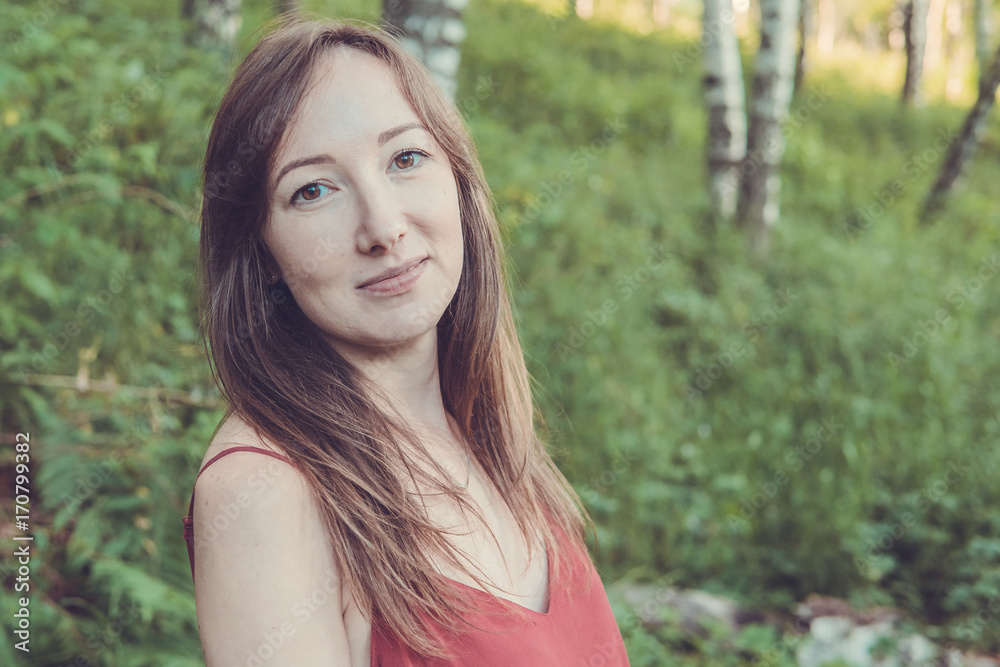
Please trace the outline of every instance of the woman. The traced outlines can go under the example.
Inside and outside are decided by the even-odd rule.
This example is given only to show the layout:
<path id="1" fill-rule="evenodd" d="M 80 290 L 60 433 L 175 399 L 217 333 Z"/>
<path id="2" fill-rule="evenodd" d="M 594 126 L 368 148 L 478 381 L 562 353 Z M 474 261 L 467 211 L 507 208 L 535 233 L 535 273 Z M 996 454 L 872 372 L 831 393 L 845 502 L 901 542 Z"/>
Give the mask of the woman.
<path id="1" fill-rule="evenodd" d="M 622 639 L 582 539 L 584 523 L 577 497 L 534 434 L 529 384 L 503 281 L 497 225 L 475 150 L 460 118 L 422 67 L 377 29 L 297 21 L 264 37 L 238 68 L 213 124 L 206 157 L 201 250 L 206 339 L 229 409 L 205 456 L 186 525 L 203 647 L 208 665 L 628 665 Z"/>

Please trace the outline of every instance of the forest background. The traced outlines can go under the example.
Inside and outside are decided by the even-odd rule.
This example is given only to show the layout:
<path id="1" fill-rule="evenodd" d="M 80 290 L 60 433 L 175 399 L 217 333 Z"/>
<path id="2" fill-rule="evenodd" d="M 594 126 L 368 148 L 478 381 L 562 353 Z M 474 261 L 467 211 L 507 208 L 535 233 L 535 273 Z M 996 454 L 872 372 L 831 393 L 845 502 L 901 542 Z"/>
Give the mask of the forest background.
<path id="1" fill-rule="evenodd" d="M 945 2 L 942 37 L 926 57 L 922 104 L 900 105 L 905 69 L 899 7 L 888 1 L 823 0 L 837 11 L 807 33 L 807 65 L 783 126 L 781 211 L 765 256 L 751 251 L 744 231 L 713 216 L 704 173 L 707 116 L 703 99 L 701 2 L 596 0 L 592 2 L 473 0 L 466 9 L 456 98 L 479 148 L 508 244 L 513 301 L 548 441 L 597 524 L 596 562 L 605 581 L 705 589 L 736 598 L 749 607 L 786 613 L 811 592 L 846 598 L 860 609 L 881 605 L 900 608 L 920 631 L 944 644 L 985 651 L 1000 650 L 1000 345 L 1000 283 L 998 273 L 1000 122 L 993 115 L 976 155 L 938 217 L 921 221 L 923 201 L 976 95 L 978 71 L 973 40 L 968 2 Z M 179 2 L 52 0 L 17 3 L 0 0 L 0 351 L 1 663 L 16 665 L 202 665 L 190 573 L 180 527 L 195 475 L 221 410 L 199 339 L 195 284 L 200 174 L 209 123 L 236 61 L 253 43 L 252 33 L 279 11 L 271 2 L 245 0 L 235 53 L 195 43 Z M 723 664 L 716 648 L 646 627 L 614 601 L 633 664 Z M 31 655 L 15 650 L 18 570 L 14 537 L 31 534 Z M 30 433 L 28 530 L 16 525 L 17 433 Z M 315 15 L 378 20 L 382 6 L 362 0 L 303 2 Z M 745 3 L 736 23 L 748 84 L 758 43 L 756 3 Z M 749 637 L 727 660 L 750 660 L 782 637 L 775 629 Z"/>

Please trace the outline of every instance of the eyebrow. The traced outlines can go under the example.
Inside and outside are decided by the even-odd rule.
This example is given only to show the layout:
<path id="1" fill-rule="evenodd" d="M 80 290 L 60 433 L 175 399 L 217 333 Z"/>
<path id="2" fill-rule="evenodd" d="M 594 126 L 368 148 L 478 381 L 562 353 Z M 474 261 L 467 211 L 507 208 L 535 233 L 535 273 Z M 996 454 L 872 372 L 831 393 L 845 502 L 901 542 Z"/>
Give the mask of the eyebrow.
<path id="1" fill-rule="evenodd" d="M 318 164 L 334 164 L 337 162 L 330 154 L 324 153 L 294 160 L 286 164 L 279 172 L 275 182 L 275 188 L 279 184 L 286 174 L 293 170 L 306 166 Z M 384 131 L 378 135 L 378 145 L 380 147 L 397 136 L 405 132 L 415 129 L 427 130 L 420 122 L 411 122 L 402 124 Z"/>
<path id="2" fill-rule="evenodd" d="M 398 135 L 413 129 L 418 129 L 425 130 L 424 126 L 418 122 L 409 122 L 387 130 L 381 133 L 378 138 L 378 143 L 380 147 Z"/>

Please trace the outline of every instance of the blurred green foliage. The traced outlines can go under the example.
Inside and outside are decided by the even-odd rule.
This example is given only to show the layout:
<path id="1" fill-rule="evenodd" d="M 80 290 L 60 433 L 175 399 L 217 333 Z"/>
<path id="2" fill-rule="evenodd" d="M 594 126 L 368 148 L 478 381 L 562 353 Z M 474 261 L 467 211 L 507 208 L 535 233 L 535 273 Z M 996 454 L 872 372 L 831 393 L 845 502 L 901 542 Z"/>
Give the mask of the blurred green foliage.
<path id="1" fill-rule="evenodd" d="M 893 99 L 857 88 L 845 72 L 815 73 L 794 100 L 784 164 L 783 215 L 766 262 L 749 258 L 738 232 L 708 220 L 702 163 L 705 121 L 692 46 L 666 32 L 642 38 L 618 28 L 541 14 L 529 6 L 485 0 L 469 7 L 458 102 L 477 141 L 507 239 L 517 317 L 553 452 L 598 522 L 596 560 L 605 580 L 649 580 L 673 571 L 676 584 L 724 592 L 752 606 L 784 610 L 813 591 L 902 608 L 941 642 L 997 650 L 1000 640 L 995 606 L 1000 598 L 1000 492 L 998 484 L 1000 280 L 996 280 L 998 131 L 996 119 L 963 187 L 935 226 L 919 227 L 915 213 L 964 111 L 940 106 L 903 113 Z M 33 651 L 28 661 L 12 648 L 13 564 L 4 559 L 0 663 L 43 665 L 200 665 L 192 586 L 179 524 L 203 452 L 219 414 L 197 330 L 195 279 L 199 170 L 211 117 L 233 64 L 230 56 L 191 49 L 177 6 L 69 0 L 19 5 L 0 1 L 0 23 L 7 32 L 0 61 L 0 207 L 0 429 L 5 444 L 0 477 L 9 488 L 14 431 L 32 432 Z M 790 659 L 783 640 L 768 628 L 752 626 L 737 638 L 643 630 L 623 608 L 617 610 L 634 665 L 737 664 L 770 655 L 774 665 Z M 112 394 L 45 388 L 37 376 L 81 376 L 164 390 L 160 397 L 126 388 Z M 272 6 L 253 2 L 244 11 L 245 36 L 273 14 Z M 375 20 L 378 6 L 358 2 L 321 13 Z M 4 516 L 14 515 L 9 492 L 3 492 Z"/>

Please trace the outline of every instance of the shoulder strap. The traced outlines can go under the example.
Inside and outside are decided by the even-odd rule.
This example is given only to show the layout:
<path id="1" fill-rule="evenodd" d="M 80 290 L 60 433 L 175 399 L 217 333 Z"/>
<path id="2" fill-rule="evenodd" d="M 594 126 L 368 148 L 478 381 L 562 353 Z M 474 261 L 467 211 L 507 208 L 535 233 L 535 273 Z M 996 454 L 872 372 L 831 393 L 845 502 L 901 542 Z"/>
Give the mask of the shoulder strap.
<path id="1" fill-rule="evenodd" d="M 202 467 L 198 474 L 198 477 L 210 466 L 219 459 L 234 452 L 244 451 L 257 453 L 269 456 L 283 461 L 291 465 L 292 463 L 288 458 L 280 454 L 262 448 L 247 446 L 236 446 L 224 450 L 213 457 Z"/>
<path id="2" fill-rule="evenodd" d="M 236 446 L 224 450 L 211 458 L 199 471 L 196 481 L 206 469 L 219 459 L 231 453 L 244 451 L 256 453 L 272 457 L 294 466 L 291 460 L 280 454 L 262 448 L 247 446 Z M 192 489 L 188 515 L 183 517 L 184 535 L 187 547 L 192 574 L 194 577 L 194 547 L 193 540 L 194 536 L 193 513 L 193 507 L 195 498 L 194 489 Z"/>

